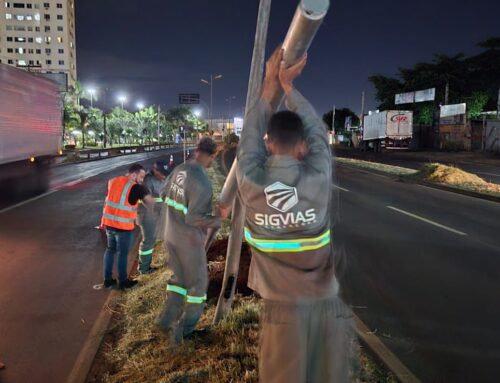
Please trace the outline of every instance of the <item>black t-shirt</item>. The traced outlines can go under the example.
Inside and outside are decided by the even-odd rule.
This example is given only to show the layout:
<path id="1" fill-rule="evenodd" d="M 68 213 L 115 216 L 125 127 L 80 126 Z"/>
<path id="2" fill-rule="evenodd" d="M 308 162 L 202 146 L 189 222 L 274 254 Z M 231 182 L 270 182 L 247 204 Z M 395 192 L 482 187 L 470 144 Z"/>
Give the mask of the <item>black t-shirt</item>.
<path id="1" fill-rule="evenodd" d="M 136 184 L 132 186 L 132 187 L 129 194 L 128 199 L 129 204 L 134 205 L 140 200 L 143 200 L 145 196 L 151 194 L 148 188 L 143 185 L 137 184 Z"/>

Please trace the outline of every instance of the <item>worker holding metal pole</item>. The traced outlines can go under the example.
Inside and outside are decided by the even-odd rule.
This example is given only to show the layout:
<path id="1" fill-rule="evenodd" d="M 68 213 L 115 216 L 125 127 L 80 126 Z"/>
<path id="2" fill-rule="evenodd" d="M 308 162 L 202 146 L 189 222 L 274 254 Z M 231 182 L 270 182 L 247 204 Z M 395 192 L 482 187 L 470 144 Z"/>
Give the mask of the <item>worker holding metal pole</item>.
<path id="1" fill-rule="evenodd" d="M 246 210 L 244 235 L 252 250 L 252 256 L 248 285 L 263 298 L 259 359 L 260 382 L 286 383 L 326 382 L 349 382 L 351 342 L 353 332 L 352 313 L 338 296 L 339 287 L 335 274 L 335 264 L 331 236 L 330 208 L 331 204 L 332 158 L 326 127 L 307 100 L 294 88 L 293 81 L 299 76 L 306 64 L 306 56 L 290 67 L 283 61 L 283 50 L 277 50 L 266 64 L 266 74 L 260 98 L 247 114 L 239 145 L 237 175 L 239 196 Z M 272 103 L 279 92 L 285 92 L 288 110 L 272 114 Z"/>

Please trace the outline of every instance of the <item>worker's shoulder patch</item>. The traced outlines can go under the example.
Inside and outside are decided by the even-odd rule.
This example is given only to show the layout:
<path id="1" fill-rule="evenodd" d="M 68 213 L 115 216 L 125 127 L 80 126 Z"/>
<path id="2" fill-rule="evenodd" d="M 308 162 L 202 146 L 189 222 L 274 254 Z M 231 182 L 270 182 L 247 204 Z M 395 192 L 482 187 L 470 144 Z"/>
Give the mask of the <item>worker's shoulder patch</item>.
<path id="1" fill-rule="evenodd" d="M 278 211 L 282 212 L 286 212 L 296 205 L 299 201 L 297 191 L 295 187 L 289 186 L 278 181 L 268 186 L 264 189 L 267 205 Z"/>
<path id="2" fill-rule="evenodd" d="M 177 172 L 177 173 L 175 177 L 175 182 L 178 186 L 183 187 L 186 179 L 187 177 L 187 171 L 183 171 L 185 170 Z"/>

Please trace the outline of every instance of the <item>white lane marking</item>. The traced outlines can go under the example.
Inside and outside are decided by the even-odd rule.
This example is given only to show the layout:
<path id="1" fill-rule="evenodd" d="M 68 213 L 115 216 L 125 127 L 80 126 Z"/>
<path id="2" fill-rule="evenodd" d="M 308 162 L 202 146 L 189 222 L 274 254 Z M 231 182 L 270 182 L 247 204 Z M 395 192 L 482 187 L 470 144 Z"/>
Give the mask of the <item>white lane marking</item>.
<path id="1" fill-rule="evenodd" d="M 476 172 L 477 174 L 486 175 L 495 176 L 500 177 L 500 174 L 491 173 L 485 172 Z"/>
<path id="2" fill-rule="evenodd" d="M 47 192 L 37 196 L 21 202 L 17 204 L 11 206 L 0 210 L 0 214 L 4 213 L 8 211 L 21 206 L 39 199 L 54 193 L 58 191 L 56 188 L 55 190 L 51 190 Z"/>
<path id="3" fill-rule="evenodd" d="M 387 206 L 387 208 L 408 216 L 414 218 L 432 225 L 459 235 L 465 236 L 469 235 L 465 233 L 454 229 L 449 227 L 430 220 L 420 216 L 411 213 L 397 208 L 392 206 Z"/>
<path id="4" fill-rule="evenodd" d="M 349 192 L 349 190 L 347 189 L 334 184 L 332 184 L 332 186 L 340 190 L 347 192 Z"/>

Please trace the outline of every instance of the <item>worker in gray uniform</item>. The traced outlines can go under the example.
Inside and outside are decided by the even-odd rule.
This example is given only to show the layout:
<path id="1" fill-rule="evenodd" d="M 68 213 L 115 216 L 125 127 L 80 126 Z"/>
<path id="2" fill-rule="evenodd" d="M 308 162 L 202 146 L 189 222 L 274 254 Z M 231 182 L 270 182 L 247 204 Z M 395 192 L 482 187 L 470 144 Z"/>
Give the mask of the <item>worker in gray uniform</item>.
<path id="1" fill-rule="evenodd" d="M 162 206 L 163 201 L 160 196 L 161 191 L 165 185 L 167 178 L 171 171 L 169 166 L 166 161 L 158 160 L 154 162 L 152 170 L 144 177 L 143 185 L 149 189 L 155 202 L 154 210 L 149 210 L 141 203 L 138 210 L 138 216 L 137 220 L 141 230 L 142 238 L 139 249 L 139 257 L 138 270 L 140 274 L 148 274 L 157 270 L 151 266 L 152 259 L 157 236 L 157 226 Z"/>
<path id="2" fill-rule="evenodd" d="M 213 214 L 212 203 L 212 188 L 205 168 L 210 167 L 216 153 L 216 145 L 213 140 L 208 137 L 203 137 L 198 143 L 193 159 L 176 167 L 173 171 L 162 194 L 166 208 L 162 210 L 166 216 L 166 224 L 162 237 L 169 256 L 168 265 L 172 272 L 166 288 L 167 292 L 165 305 L 157 321 L 157 326 L 170 335 L 173 345 L 192 333 L 204 309 L 208 284 L 208 276 L 205 246 L 205 241 L 208 228 L 219 228 L 221 224 L 221 217 Z"/>
<path id="3" fill-rule="evenodd" d="M 330 209 L 332 174 L 332 158 L 325 125 L 308 102 L 293 86 L 293 80 L 300 74 L 306 63 L 306 57 L 287 69 L 282 59 L 283 51 L 276 51 L 266 65 L 266 74 L 260 98 L 247 114 L 239 146 L 237 175 L 239 194 L 246 211 L 244 235 L 252 250 L 252 257 L 248 285 L 263 297 L 259 359 L 260 382 L 268 383 L 319 383 L 348 381 L 352 325 L 351 313 L 338 296 L 339 285 L 336 280 L 330 226 Z M 284 90 L 288 109 L 271 115 L 270 102 L 280 87 Z"/>

